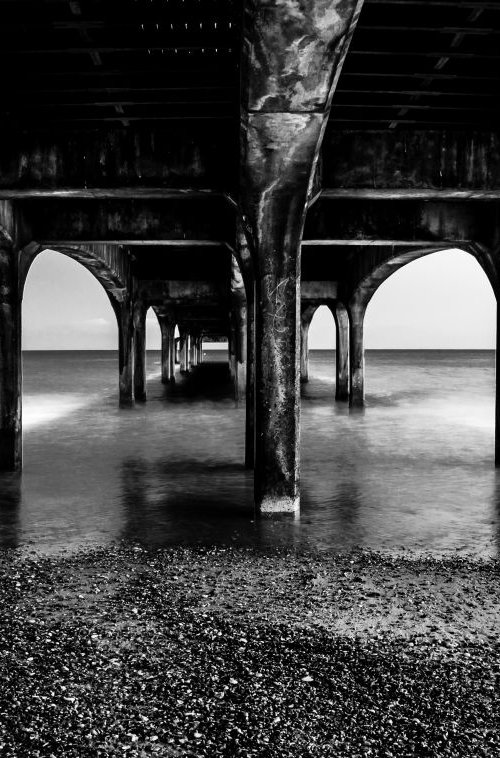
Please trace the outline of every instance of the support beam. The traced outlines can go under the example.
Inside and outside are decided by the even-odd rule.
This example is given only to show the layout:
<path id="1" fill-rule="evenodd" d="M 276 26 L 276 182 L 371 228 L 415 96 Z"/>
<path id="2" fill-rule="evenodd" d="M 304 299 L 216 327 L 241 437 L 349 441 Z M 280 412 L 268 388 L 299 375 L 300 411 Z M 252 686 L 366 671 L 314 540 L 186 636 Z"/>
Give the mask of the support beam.
<path id="1" fill-rule="evenodd" d="M 336 382 L 335 399 L 338 401 L 345 401 L 349 399 L 349 319 L 347 310 L 341 302 L 337 302 L 333 312 L 336 328 Z"/>
<path id="2" fill-rule="evenodd" d="M 21 348 L 21 304 L 18 277 L 18 255 L 11 241 L 5 238 L 0 227 L 0 471 L 16 471 L 22 467 L 22 419 L 21 412 L 22 390 Z"/>

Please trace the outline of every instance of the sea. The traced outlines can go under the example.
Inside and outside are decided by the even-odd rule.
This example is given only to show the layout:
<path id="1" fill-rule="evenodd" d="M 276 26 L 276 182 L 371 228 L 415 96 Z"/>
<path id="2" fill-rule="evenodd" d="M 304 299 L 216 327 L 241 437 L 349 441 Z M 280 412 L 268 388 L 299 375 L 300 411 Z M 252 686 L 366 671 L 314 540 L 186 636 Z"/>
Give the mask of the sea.
<path id="1" fill-rule="evenodd" d="M 113 351 L 25 352 L 23 359 L 24 389 L 23 395 L 24 465 L 22 475 L 0 474 L 0 549 L 18 548 L 21 552 L 62 553 L 121 542 L 152 546 L 177 545 L 240 545 L 263 548 L 278 546 L 330 552 L 367 549 L 398 555 L 468 556 L 480 559 L 498 555 L 500 544 L 500 473 L 494 469 L 494 351 L 366 351 L 366 408 L 352 412 L 346 402 L 335 402 L 335 352 L 310 351 L 310 381 L 302 386 L 301 433 L 301 513 L 259 518 L 253 507 L 253 472 L 244 469 L 245 407 L 233 400 L 224 353 L 205 351 L 203 366 L 186 378 L 178 373 L 175 387 L 161 384 L 159 352 L 147 352 L 148 402 L 120 410 L 117 403 L 118 357 Z"/>

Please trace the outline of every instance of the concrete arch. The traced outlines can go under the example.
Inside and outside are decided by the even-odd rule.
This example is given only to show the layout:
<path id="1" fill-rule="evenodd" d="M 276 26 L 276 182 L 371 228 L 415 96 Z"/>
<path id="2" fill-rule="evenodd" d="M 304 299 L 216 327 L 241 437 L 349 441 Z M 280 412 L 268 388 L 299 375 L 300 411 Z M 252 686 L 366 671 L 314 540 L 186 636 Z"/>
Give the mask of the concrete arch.
<path id="1" fill-rule="evenodd" d="M 498 292 L 498 273 L 493 256 L 484 246 L 474 243 L 459 246 L 443 246 L 428 248 L 412 248 L 393 253 L 384 260 L 374 266 L 372 270 L 364 275 L 353 289 L 348 300 L 348 310 L 360 314 L 364 314 L 366 307 L 377 290 L 390 276 L 403 267 L 416 260 L 436 253 L 451 249 L 455 247 L 471 255 L 477 260 L 487 277 L 495 294 Z"/>
<path id="2" fill-rule="evenodd" d="M 362 407 L 364 403 L 364 319 L 368 304 L 379 287 L 395 273 L 408 264 L 427 256 L 448 250 L 457 249 L 469 254 L 476 259 L 484 272 L 492 288 L 493 292 L 498 301 L 498 273 L 492 253 L 485 247 L 477 243 L 468 243 L 460 246 L 442 245 L 430 248 L 411 248 L 403 251 L 393 252 L 364 275 L 353 289 L 347 304 L 349 320 L 349 371 L 350 375 L 349 392 L 350 405 L 356 407 Z"/>
<path id="3" fill-rule="evenodd" d="M 126 300 L 129 280 L 128 262 L 121 246 L 115 245 L 100 244 L 88 245 L 83 247 L 77 246 L 40 245 L 36 243 L 32 243 L 20 251 L 19 268 L 19 285 L 21 299 L 29 271 L 35 259 L 43 252 L 49 250 L 60 253 L 78 262 L 92 274 L 105 290 L 113 306 Z"/>

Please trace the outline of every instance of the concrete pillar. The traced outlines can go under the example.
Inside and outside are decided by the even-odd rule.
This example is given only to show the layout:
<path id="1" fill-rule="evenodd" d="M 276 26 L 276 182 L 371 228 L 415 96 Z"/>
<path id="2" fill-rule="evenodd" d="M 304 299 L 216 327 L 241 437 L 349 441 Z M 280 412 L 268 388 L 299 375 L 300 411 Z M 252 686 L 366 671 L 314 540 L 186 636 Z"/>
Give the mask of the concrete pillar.
<path id="1" fill-rule="evenodd" d="M 351 407 L 362 407 L 364 404 L 364 383 L 365 363 L 364 348 L 363 329 L 365 308 L 357 303 L 349 307 L 349 319 L 350 341 L 349 357 L 350 367 L 350 383 L 349 402 Z"/>
<path id="2" fill-rule="evenodd" d="M 119 401 L 120 407 L 126 407 L 134 405 L 134 338 L 133 307 L 130 299 L 128 298 L 124 301 L 116 304 L 116 310 L 118 323 L 119 337 Z"/>
<path id="3" fill-rule="evenodd" d="M 495 466 L 500 468 L 500 308 L 499 297 L 497 293 L 497 318 L 496 341 L 496 377 L 495 375 L 496 389 L 495 418 Z"/>
<path id="4" fill-rule="evenodd" d="M 137 304 L 134 310 L 134 397 L 137 402 L 146 402 L 146 308 L 141 304 Z"/>
<path id="5" fill-rule="evenodd" d="M 179 365 L 180 363 L 180 354 L 181 342 L 180 337 L 176 337 L 174 341 L 174 360 L 175 364 Z"/>
<path id="6" fill-rule="evenodd" d="M 191 369 L 197 365 L 196 352 L 196 346 L 197 336 L 190 336 L 189 363 L 189 368 Z"/>
<path id="7" fill-rule="evenodd" d="M 199 356 L 198 361 L 200 365 L 203 363 L 203 336 L 200 336 L 199 341 Z"/>
<path id="8" fill-rule="evenodd" d="M 304 323 L 301 319 L 300 334 L 301 332 L 300 355 L 300 379 L 302 383 L 308 382 L 309 353 L 308 346 L 308 335 L 310 323 Z"/>
<path id="9" fill-rule="evenodd" d="M 306 305 L 301 308 L 300 332 L 301 336 L 300 347 L 300 378 L 301 382 L 308 382 L 309 357 L 308 336 L 310 326 L 313 316 L 317 309 L 316 305 Z"/>
<path id="10" fill-rule="evenodd" d="M 337 303 L 333 312 L 336 328 L 336 382 L 335 399 L 339 401 L 346 401 L 349 397 L 349 319 L 347 311 L 345 307 L 342 303 Z"/>
<path id="11" fill-rule="evenodd" d="M 300 407 L 299 384 L 299 286 L 298 261 L 300 241 L 296 239 L 294 244 L 286 244 L 286 239 L 277 236 L 280 216 L 276 212 L 275 223 L 268 223 L 262 243 L 260 259 L 265 269 L 257 281 L 256 344 L 256 431 L 255 490 L 256 502 L 262 512 L 293 512 L 299 508 L 299 421 Z M 282 253 L 277 257 L 276 250 Z"/>
<path id="12" fill-rule="evenodd" d="M 22 467 L 22 414 L 21 410 L 22 394 L 21 324 L 21 302 L 18 278 L 18 255 L 14 247 L 0 237 L 0 471 L 15 471 Z"/>
<path id="13" fill-rule="evenodd" d="M 169 324 L 162 318 L 160 319 L 161 337 L 161 380 L 164 385 L 170 381 L 170 363 L 169 340 Z"/>
<path id="14" fill-rule="evenodd" d="M 255 460 L 255 286 L 253 282 L 247 289 L 247 338 L 246 405 L 245 434 L 245 467 L 250 469 L 254 468 Z"/>
<path id="15" fill-rule="evenodd" d="M 169 381 L 174 384 L 175 381 L 175 364 L 176 352 L 175 331 L 175 327 L 173 323 L 168 326 L 168 358 L 169 366 L 168 371 Z"/>
<path id="16" fill-rule="evenodd" d="M 180 369 L 181 373 L 186 373 L 189 369 L 189 335 L 186 333 L 182 333 L 180 340 Z"/>

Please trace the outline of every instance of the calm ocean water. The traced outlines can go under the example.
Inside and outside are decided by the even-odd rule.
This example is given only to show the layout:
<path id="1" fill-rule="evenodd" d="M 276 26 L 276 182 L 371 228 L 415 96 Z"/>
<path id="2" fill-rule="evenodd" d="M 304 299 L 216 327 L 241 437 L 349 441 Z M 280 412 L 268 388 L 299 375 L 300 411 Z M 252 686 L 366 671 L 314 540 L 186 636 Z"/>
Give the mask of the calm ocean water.
<path id="1" fill-rule="evenodd" d="M 159 352 L 148 353 L 148 403 L 124 410 L 117 408 L 117 355 L 109 352 L 26 352 L 24 359 L 24 475 L 0 475 L 0 545 L 53 552 L 122 539 L 151 544 L 284 544 L 339 551 L 357 546 L 394 552 L 404 550 L 445 555 L 468 552 L 478 556 L 497 555 L 500 542 L 500 475 L 494 470 L 494 352 L 484 351 L 368 351 L 366 362 L 367 409 L 351 414 L 347 405 L 334 402 L 334 352 L 311 351 L 310 381 L 303 389 L 302 416 L 302 505 L 300 518 L 254 518 L 252 473 L 244 470 L 244 408 L 231 401 L 222 363 L 205 365 L 202 378 L 211 380 L 203 392 L 193 380 L 166 391 L 160 381 Z"/>

